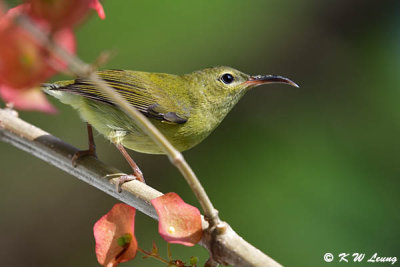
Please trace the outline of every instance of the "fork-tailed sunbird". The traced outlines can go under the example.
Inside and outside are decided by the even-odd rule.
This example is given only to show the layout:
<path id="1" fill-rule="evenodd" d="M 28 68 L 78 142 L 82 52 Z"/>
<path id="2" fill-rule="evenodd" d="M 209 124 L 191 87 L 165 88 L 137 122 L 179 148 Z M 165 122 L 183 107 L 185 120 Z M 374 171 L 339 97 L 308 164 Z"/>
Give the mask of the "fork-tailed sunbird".
<path id="1" fill-rule="evenodd" d="M 182 75 L 177 75 L 124 70 L 104 70 L 96 72 L 105 82 L 122 96 L 126 101 L 145 115 L 166 137 L 177 150 L 183 151 L 191 148 L 198 144 L 212 132 L 220 123 L 232 108 L 242 97 L 250 89 L 260 85 L 274 83 L 282 83 L 297 87 L 295 83 L 285 77 L 273 75 L 263 75 L 251 76 L 229 67 L 213 67 Z M 139 152 L 162 155 L 163 151 L 139 128 L 135 122 L 88 80 L 83 78 L 68 81 L 62 81 L 43 85 L 43 89 L 66 104 L 70 105 L 77 110 L 82 118 L 113 143 Z"/>

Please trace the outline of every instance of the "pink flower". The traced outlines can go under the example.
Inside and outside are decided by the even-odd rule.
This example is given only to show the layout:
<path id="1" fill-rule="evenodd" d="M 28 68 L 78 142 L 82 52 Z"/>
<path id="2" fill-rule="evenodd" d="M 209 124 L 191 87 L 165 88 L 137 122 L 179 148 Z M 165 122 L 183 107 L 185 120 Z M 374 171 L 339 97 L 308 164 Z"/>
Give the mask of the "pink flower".
<path id="1" fill-rule="evenodd" d="M 41 46 L 29 33 L 14 22 L 14 19 L 29 8 L 29 5 L 24 4 L 9 10 L 5 15 L 0 18 L 0 40 L 7 40 L 0 43 L 0 93 L 4 100 L 13 103 L 16 108 L 40 110 L 48 112 L 54 112 L 54 110 L 46 100 L 44 95 L 39 97 L 41 93 L 38 85 L 53 75 L 58 71 L 66 67 L 66 63 L 51 53 L 46 48 Z M 56 43 L 71 53 L 75 53 L 76 47 L 76 43 L 74 34 L 70 28 L 65 28 L 53 33 L 52 39 Z M 44 32 L 49 32 L 50 27 L 48 23 L 42 20 L 35 19 L 33 22 Z M 32 96 L 32 101 L 27 97 Z"/>

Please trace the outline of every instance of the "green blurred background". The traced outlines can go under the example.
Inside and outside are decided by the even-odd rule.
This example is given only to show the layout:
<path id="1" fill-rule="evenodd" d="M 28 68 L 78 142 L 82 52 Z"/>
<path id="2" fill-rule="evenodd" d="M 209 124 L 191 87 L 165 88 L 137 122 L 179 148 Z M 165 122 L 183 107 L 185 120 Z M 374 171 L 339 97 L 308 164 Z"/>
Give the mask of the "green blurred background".
<path id="1" fill-rule="evenodd" d="M 180 74 L 215 65 L 229 65 L 250 74 L 281 74 L 302 85 L 300 89 L 279 85 L 264 86 L 248 93 L 210 137 L 184 155 L 198 175 L 223 219 L 248 241 L 284 265 L 291 266 L 337 266 L 337 260 L 328 264 L 323 261 L 324 253 L 366 253 L 368 257 L 376 252 L 381 256 L 400 256 L 400 213 L 399 209 L 400 167 L 400 37 L 399 1 L 354 0 L 330 1 L 308 0 L 291 1 L 287 0 L 205 0 L 201 1 L 171 0 L 123 1 L 103 1 L 107 17 L 105 21 L 93 16 L 77 30 L 79 56 L 92 63 L 102 51 L 112 50 L 117 53 L 104 68 L 119 68 Z M 117 200 L 8 144 L 0 143 L 0 266 L 97 266 L 92 229 L 94 222 L 110 209 Z M 38 113 L 20 112 L 22 118 L 82 149 L 87 147 L 85 127 L 74 110 L 51 99 L 60 112 L 55 116 Z M 199 206 L 181 176 L 164 156 L 145 155 L 131 152 L 145 174 L 148 184 L 163 192 L 176 191 L 189 203 Z M 156 222 L 139 213 L 136 220 L 136 235 L 141 248 L 150 248 L 154 239 L 165 252 L 165 243 L 158 236 Z M 129 167 L 123 158 L 109 142 L 97 135 L 98 154 L 101 160 L 127 172 Z M 173 245 L 173 256 L 187 261 L 191 255 L 199 256 L 202 264 L 207 258 L 207 252 L 202 247 L 189 248 Z M 163 266 L 152 259 L 142 260 L 139 253 L 136 259 L 120 266 Z M 363 261 L 354 266 L 374 266 Z"/>

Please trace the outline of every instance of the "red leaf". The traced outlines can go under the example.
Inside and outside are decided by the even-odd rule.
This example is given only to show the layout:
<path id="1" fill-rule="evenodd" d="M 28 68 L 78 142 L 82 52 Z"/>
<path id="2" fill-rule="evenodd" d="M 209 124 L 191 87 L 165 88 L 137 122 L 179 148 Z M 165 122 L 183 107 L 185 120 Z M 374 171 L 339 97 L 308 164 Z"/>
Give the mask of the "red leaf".
<path id="1" fill-rule="evenodd" d="M 47 101 L 47 99 L 39 87 L 33 88 L 26 90 L 10 88 L 4 85 L 0 85 L 0 95 L 4 100 L 4 101 L 8 103 L 12 103 L 14 108 L 22 110 L 36 110 L 45 112 L 50 113 L 56 113 L 56 109 Z"/>
<path id="2" fill-rule="evenodd" d="M 120 203 L 115 205 L 110 211 L 96 222 L 93 228 L 96 245 L 96 254 L 98 262 L 103 266 L 117 266 L 119 263 L 128 261 L 132 259 L 136 256 L 137 242 L 134 233 L 134 228 L 135 208 L 122 203 Z"/>
<path id="3" fill-rule="evenodd" d="M 160 197 L 151 200 L 153 206 L 154 206 L 159 218 L 159 233 L 168 243 L 178 243 L 187 246 L 193 246 L 201 240 L 202 230 L 201 216 L 198 209 L 186 203 L 175 193 L 168 193 Z"/>

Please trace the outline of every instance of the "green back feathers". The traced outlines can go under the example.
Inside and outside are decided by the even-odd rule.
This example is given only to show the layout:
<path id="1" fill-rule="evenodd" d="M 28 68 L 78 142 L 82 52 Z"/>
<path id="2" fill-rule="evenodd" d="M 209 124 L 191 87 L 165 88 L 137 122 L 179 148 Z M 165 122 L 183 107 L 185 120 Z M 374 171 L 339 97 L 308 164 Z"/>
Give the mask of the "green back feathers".
<path id="1" fill-rule="evenodd" d="M 171 123 L 181 124 L 186 122 L 187 118 L 183 115 L 179 115 L 179 107 L 175 105 L 170 101 L 165 101 L 165 88 L 161 88 L 158 83 L 159 77 L 164 74 L 154 74 L 142 72 L 119 70 L 103 70 L 96 73 L 110 86 L 124 98 L 127 102 L 147 116 L 152 118 Z M 79 78 L 74 81 L 65 81 L 56 83 L 50 90 L 60 91 L 82 96 L 89 99 L 111 105 L 115 104 L 94 85 L 86 79 Z M 164 76 L 161 80 L 165 80 Z"/>

